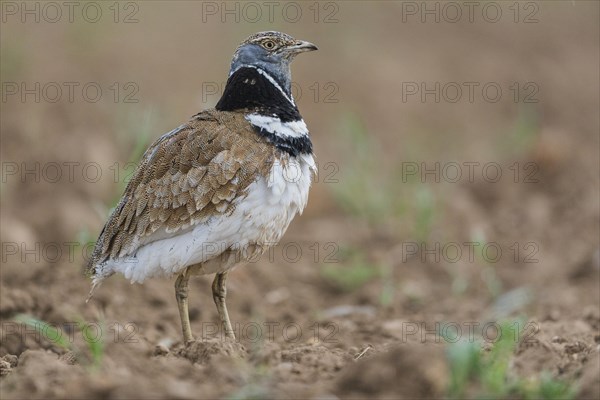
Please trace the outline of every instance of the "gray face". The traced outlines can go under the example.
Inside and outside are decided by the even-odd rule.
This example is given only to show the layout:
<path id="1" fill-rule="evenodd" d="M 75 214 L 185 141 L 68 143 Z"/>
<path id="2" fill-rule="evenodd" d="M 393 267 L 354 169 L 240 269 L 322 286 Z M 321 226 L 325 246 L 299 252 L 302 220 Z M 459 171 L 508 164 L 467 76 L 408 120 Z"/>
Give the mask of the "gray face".
<path id="1" fill-rule="evenodd" d="M 239 68 L 243 66 L 253 66 L 263 70 L 276 80 L 285 92 L 289 95 L 291 88 L 291 78 L 290 63 L 291 59 L 284 57 L 284 52 L 280 53 L 272 54 L 258 44 L 246 44 L 239 47 L 234 56 L 231 64 L 230 75 Z"/>
<path id="2" fill-rule="evenodd" d="M 242 66 L 249 66 L 259 68 L 266 72 L 270 76 L 281 86 L 288 96 L 291 94 L 291 78 L 290 63 L 298 53 L 315 50 L 318 48 L 311 43 L 294 39 L 290 36 L 279 32 L 262 32 L 251 36 L 237 48 L 231 63 L 230 75 Z"/>

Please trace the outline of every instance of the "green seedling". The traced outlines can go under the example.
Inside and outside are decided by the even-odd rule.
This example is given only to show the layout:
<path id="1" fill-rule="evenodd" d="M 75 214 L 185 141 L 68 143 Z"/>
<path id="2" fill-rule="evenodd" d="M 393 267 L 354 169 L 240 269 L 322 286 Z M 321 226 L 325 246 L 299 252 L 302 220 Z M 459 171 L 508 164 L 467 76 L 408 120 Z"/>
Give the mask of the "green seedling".
<path id="1" fill-rule="evenodd" d="M 102 334 L 93 337 L 87 330 L 90 325 L 85 322 L 82 318 L 78 318 L 77 327 L 86 344 L 89 356 L 84 353 L 59 329 L 54 325 L 26 314 L 19 314 L 13 319 L 16 321 L 32 328 L 42 337 L 51 343 L 66 351 L 69 351 L 75 354 L 77 360 L 84 361 L 84 364 L 92 370 L 97 370 L 101 365 L 104 355 L 104 338 Z M 102 329 L 103 324 L 100 324 L 102 333 L 106 329 Z"/>

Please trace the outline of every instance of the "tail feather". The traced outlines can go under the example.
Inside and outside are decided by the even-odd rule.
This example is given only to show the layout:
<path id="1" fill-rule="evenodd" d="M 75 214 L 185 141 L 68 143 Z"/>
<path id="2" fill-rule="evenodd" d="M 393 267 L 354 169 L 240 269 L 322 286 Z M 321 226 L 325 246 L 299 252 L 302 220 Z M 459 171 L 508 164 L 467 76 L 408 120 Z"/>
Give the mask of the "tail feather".
<path id="1" fill-rule="evenodd" d="M 91 299 L 96 288 L 99 287 L 103 280 L 104 279 L 99 280 L 94 277 L 92 281 L 92 285 L 88 295 L 85 301 L 87 303 L 88 303 L 90 299 Z"/>
<path id="2" fill-rule="evenodd" d="M 107 268 L 102 268 L 103 264 L 98 264 L 94 267 L 90 268 L 93 274 L 92 276 L 92 285 L 89 294 L 85 301 L 87 304 L 92 297 L 96 288 L 100 286 L 104 280 L 112 275 L 115 272 L 111 270 L 107 270 Z"/>

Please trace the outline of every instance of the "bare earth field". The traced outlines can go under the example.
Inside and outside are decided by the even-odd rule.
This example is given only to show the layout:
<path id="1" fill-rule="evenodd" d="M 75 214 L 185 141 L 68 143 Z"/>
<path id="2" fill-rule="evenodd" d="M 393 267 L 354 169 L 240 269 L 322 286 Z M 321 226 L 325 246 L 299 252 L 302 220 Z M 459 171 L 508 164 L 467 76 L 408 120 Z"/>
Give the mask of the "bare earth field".
<path id="1" fill-rule="evenodd" d="M 476 2 L 471 21 L 464 2 L 397 2 L 362 2 L 278 3 L 270 19 L 267 4 L 255 3 L 260 16 L 243 4 L 216 2 L 93 2 L 103 12 L 96 22 L 78 1 L 71 22 L 66 7 L 59 18 L 41 2 L 26 2 L 38 15 L 22 15 L 23 2 L 2 2 L 1 49 L 1 144 L 0 395 L 2 399 L 97 398 L 592 398 L 600 398 L 600 77 L 600 3 L 594 1 Z M 300 56 L 293 65 L 296 101 L 311 131 L 320 171 L 305 213 L 296 219 L 280 244 L 258 260 L 234 270 L 228 278 L 228 308 L 238 341 L 224 341 L 210 291 L 212 276 L 194 278 L 190 285 L 190 311 L 195 343 L 183 345 L 172 280 L 154 280 L 132 285 L 119 275 L 108 279 L 85 304 L 91 282 L 82 275 L 83 262 L 141 153 L 153 140 L 218 101 L 235 46 L 251 33 L 272 28 L 318 44 L 320 51 Z"/>

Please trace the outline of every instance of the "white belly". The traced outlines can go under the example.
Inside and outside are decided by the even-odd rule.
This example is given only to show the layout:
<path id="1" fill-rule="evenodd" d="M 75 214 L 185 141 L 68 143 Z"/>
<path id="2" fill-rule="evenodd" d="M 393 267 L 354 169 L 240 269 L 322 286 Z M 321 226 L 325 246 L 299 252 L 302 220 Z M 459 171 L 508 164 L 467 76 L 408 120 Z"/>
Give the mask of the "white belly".
<path id="1" fill-rule="evenodd" d="M 260 177 L 249 186 L 247 196 L 236 201 L 236 207 L 231 215 L 213 217 L 204 223 L 199 224 L 192 230 L 180 235 L 150 243 L 141 247 L 134 256 L 107 261 L 104 268 L 121 273 L 133 282 L 141 282 L 147 278 L 161 276 L 170 276 L 194 264 L 193 272 L 199 274 L 207 274 L 225 271 L 265 250 L 279 241 L 287 229 L 291 221 L 297 213 L 301 213 L 306 206 L 313 173 L 316 169 L 313 157 L 309 155 L 303 155 L 296 158 L 290 157 L 285 165 L 276 161 L 268 178 Z"/>

